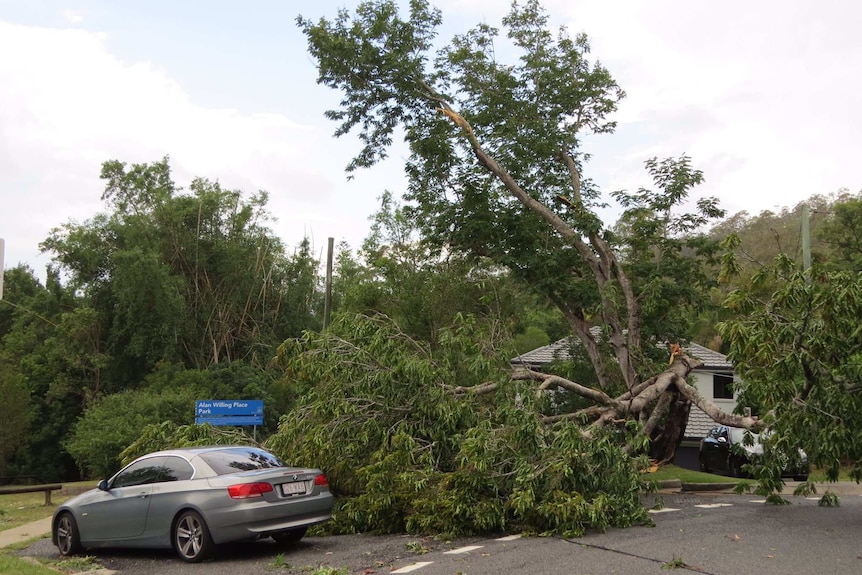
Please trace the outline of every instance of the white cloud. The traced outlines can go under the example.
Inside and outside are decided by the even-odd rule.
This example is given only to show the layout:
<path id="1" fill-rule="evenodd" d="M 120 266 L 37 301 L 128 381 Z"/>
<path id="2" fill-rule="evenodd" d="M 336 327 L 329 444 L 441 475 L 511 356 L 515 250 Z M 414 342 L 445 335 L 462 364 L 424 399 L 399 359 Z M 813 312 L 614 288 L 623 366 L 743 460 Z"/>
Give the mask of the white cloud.
<path id="1" fill-rule="evenodd" d="M 779 206 L 790 206 L 816 193 L 827 194 L 845 186 L 854 191 L 862 189 L 862 144 L 857 134 L 862 122 L 862 108 L 855 102 L 862 85 L 862 39 L 856 26 L 862 19 L 862 4 L 837 0 L 787 2 L 783 0 L 696 2 L 688 0 L 544 0 L 553 23 L 568 25 L 570 33 L 586 32 L 591 39 L 592 55 L 603 63 L 628 94 L 615 117 L 619 123 L 617 133 L 589 140 L 588 149 L 595 154 L 587 173 L 608 190 L 648 185 L 642 162 L 650 156 L 677 156 L 686 152 L 705 173 L 706 181 L 699 194 L 718 196 L 730 212 L 746 209 L 753 213 Z M 444 18 L 456 11 L 486 15 L 494 26 L 507 8 L 495 0 L 443 0 Z"/>
<path id="2" fill-rule="evenodd" d="M 68 9 L 60 12 L 60 14 L 68 23 L 73 24 L 78 24 L 83 22 L 84 18 L 80 12 Z"/>
<path id="3" fill-rule="evenodd" d="M 0 237 L 6 237 L 6 266 L 26 261 L 41 271 L 47 259 L 37 255 L 37 245 L 52 228 L 71 219 L 83 221 L 103 209 L 99 176 L 101 162 L 113 158 L 128 162 L 150 162 L 170 154 L 175 178 L 182 185 L 195 176 L 207 177 L 251 193 L 263 188 L 271 193 L 270 208 L 280 221 L 274 227 L 290 246 L 319 225 L 318 233 L 337 235 L 357 246 L 367 227 L 365 216 L 350 198 L 335 198 L 344 179 L 341 169 L 346 161 L 339 156 L 335 170 L 321 152 L 330 146 L 329 133 L 279 114 L 250 114 L 231 109 L 208 109 L 195 104 L 176 81 L 150 62 L 125 62 L 110 54 L 106 35 L 75 29 L 40 28 L 0 22 L 0 195 Z"/>

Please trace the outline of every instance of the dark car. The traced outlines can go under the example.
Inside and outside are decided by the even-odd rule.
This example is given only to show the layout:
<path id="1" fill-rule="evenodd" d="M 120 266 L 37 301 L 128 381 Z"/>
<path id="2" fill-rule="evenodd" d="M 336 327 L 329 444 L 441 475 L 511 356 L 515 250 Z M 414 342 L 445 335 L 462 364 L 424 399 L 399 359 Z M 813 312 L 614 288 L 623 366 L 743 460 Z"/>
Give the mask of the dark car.
<path id="1" fill-rule="evenodd" d="M 273 454 L 255 447 L 239 446 L 212 446 L 175 449 L 151 453 L 135 460 L 109 479 L 101 481 L 98 487 L 65 502 L 54 513 L 52 524 L 52 541 L 63 555 L 71 555 L 92 547 L 127 547 L 172 548 L 186 562 L 199 562 L 213 553 L 216 544 L 269 537 L 279 543 L 297 542 L 304 536 L 308 527 L 330 520 L 333 501 L 325 475 L 319 469 L 290 467 Z"/>
<path id="2" fill-rule="evenodd" d="M 746 433 L 745 429 L 726 426 L 718 426 L 711 429 L 706 436 L 701 440 L 699 448 L 699 462 L 701 471 L 708 472 L 717 471 L 727 473 L 735 477 L 743 477 L 747 475 L 743 470 L 743 466 L 756 461 L 764 453 L 760 435 L 751 432 L 752 443 L 747 446 L 744 438 Z M 782 471 L 782 477 L 791 477 L 795 480 L 804 481 L 808 478 L 808 462 L 806 453 L 800 449 L 794 461 L 785 456 L 783 458 L 786 462 Z"/>

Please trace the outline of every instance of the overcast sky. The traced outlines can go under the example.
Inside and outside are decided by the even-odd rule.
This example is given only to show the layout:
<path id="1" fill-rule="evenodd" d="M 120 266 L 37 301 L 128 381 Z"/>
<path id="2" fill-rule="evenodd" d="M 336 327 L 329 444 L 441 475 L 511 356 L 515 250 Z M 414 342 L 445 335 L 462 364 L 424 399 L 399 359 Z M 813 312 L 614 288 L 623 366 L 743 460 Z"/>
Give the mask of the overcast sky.
<path id="1" fill-rule="evenodd" d="M 315 84 L 316 72 L 294 19 L 298 14 L 315 19 L 356 4 L 346 0 L 210 0 L 203 2 L 172 0 L 0 0 L 0 236 L 6 240 L 6 267 L 26 262 L 42 277 L 48 258 L 39 255 L 38 245 L 54 227 L 72 219 L 81 223 L 103 210 L 99 172 L 102 161 L 150 162 L 169 154 L 176 182 L 184 187 L 197 175 L 249 193 L 261 189 L 270 192 L 270 211 L 279 219 L 272 227 L 290 247 L 308 234 L 319 251 L 330 236 L 359 247 L 382 190 L 403 191 L 400 156 L 347 182 L 342 170 L 358 147 L 351 138 L 332 139 L 333 126 L 322 113 L 337 103 L 338 94 Z M 862 108 L 856 103 L 862 82 L 862 3 L 849 0 L 776 0 L 708 2 L 688 0 L 549 0 L 544 3 L 555 23 L 591 36 L 593 50 L 628 94 L 617 115 L 618 132 L 589 143 L 594 157 L 585 170 L 605 191 L 646 185 L 643 163 L 648 157 L 688 154 L 707 177 L 697 195 L 716 195 L 729 213 L 790 207 L 811 195 L 862 189 Z M 504 0 L 438 0 L 434 4 L 443 10 L 445 39 L 480 22 L 498 26 L 510 3 Z"/>

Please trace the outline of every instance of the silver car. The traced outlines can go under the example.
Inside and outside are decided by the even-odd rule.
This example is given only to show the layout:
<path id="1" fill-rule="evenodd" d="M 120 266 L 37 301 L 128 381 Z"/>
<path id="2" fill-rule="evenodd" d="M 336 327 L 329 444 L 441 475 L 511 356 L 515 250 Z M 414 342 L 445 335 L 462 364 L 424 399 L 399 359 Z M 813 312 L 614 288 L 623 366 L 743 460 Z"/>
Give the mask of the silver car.
<path id="1" fill-rule="evenodd" d="M 59 549 L 61 555 L 71 555 L 92 547 L 127 547 L 174 548 L 180 557 L 187 562 L 198 562 L 211 555 L 216 545 L 227 542 L 270 537 L 280 544 L 300 541 L 309 526 L 325 522 L 331 517 L 333 499 L 325 475 L 318 469 L 289 467 L 273 454 L 255 447 L 237 446 L 214 446 L 175 449 L 151 453 L 135 460 L 109 479 L 100 481 L 97 488 L 70 499 L 55 511 L 52 523 L 52 541 Z"/>

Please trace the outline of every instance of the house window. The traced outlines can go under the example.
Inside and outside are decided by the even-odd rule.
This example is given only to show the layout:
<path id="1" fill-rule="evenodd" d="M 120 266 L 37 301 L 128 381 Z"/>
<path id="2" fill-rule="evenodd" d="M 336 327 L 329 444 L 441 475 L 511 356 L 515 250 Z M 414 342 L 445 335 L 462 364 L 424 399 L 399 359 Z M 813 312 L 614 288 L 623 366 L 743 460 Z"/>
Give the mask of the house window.
<path id="1" fill-rule="evenodd" d="M 718 374 L 713 374 L 713 399 L 734 399 L 733 386 L 734 381 L 732 375 Z"/>

